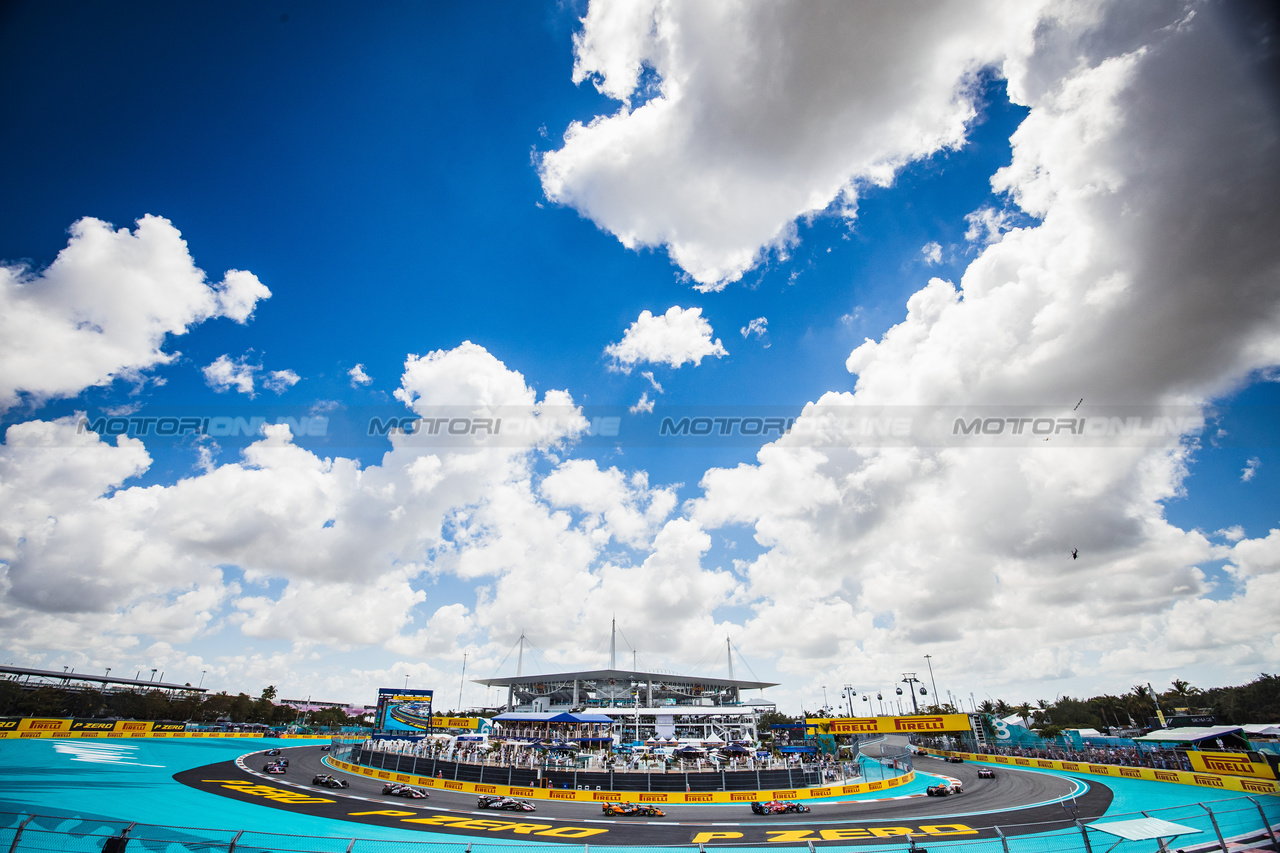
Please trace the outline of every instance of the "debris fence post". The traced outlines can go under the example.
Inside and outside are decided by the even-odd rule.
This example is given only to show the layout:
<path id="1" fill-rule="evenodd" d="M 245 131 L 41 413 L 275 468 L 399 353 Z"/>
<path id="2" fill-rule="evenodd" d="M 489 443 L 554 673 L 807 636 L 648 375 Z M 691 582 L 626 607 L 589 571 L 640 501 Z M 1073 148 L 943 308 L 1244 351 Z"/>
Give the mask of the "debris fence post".
<path id="1" fill-rule="evenodd" d="M 1223 853 L 1227 853 L 1228 848 L 1225 840 L 1221 832 L 1219 825 L 1213 812 L 1205 803 L 1198 804 L 1205 810 L 1208 815 Z"/>

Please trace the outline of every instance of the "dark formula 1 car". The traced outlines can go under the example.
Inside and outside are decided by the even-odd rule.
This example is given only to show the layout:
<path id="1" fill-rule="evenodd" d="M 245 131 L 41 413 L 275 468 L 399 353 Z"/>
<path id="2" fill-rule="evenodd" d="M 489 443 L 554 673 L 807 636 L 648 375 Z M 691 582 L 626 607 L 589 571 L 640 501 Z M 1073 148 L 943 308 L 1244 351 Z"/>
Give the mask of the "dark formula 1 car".
<path id="1" fill-rule="evenodd" d="M 332 789 L 343 789 L 351 787 L 346 779 L 339 779 L 329 774 L 318 774 L 313 779 L 311 784 Z"/>
<path id="2" fill-rule="evenodd" d="M 929 755 L 928 751 L 922 748 L 917 748 L 915 751 L 915 755 L 920 756 L 927 756 Z"/>
<path id="3" fill-rule="evenodd" d="M 272 748 L 264 752 L 264 755 L 269 757 L 282 755 L 281 749 L 277 748 Z"/>
<path id="4" fill-rule="evenodd" d="M 990 768 L 980 768 L 977 774 L 979 779 L 988 778 L 986 779 L 995 778 L 994 770 Z"/>
<path id="5" fill-rule="evenodd" d="M 607 802 L 602 806 L 604 815 L 613 816 L 640 816 L 661 817 L 666 816 L 664 812 L 656 806 L 617 802 Z"/>
<path id="6" fill-rule="evenodd" d="M 950 763 L 963 763 L 963 758 L 957 755 L 947 756 L 947 761 Z"/>
<path id="7" fill-rule="evenodd" d="M 390 795 L 413 799 L 424 799 L 429 797 L 429 794 L 424 790 L 400 783 L 387 783 L 382 790 L 383 795 Z"/>
<path id="8" fill-rule="evenodd" d="M 955 792 L 952 786 L 947 783 L 941 783 L 936 785 L 930 786 L 926 790 L 927 796 L 936 797 L 948 796 Z"/>
<path id="9" fill-rule="evenodd" d="M 536 810 L 533 804 L 526 801 L 508 797 L 487 795 L 479 797 L 477 807 L 481 809 L 489 809 L 508 810 L 526 812 L 532 812 Z"/>
<path id="10" fill-rule="evenodd" d="M 321 751 L 330 751 L 331 747 L 331 745 L 325 744 L 327 745 L 322 745 L 320 748 Z"/>
<path id="11" fill-rule="evenodd" d="M 811 811 L 808 806 L 792 801 L 781 801 L 775 800 L 766 802 L 753 802 L 751 806 L 753 813 L 767 815 L 787 813 L 803 813 Z"/>
<path id="12" fill-rule="evenodd" d="M 269 774 L 285 774 L 287 771 L 287 765 L 277 762 L 269 762 L 264 766 L 263 771 Z"/>

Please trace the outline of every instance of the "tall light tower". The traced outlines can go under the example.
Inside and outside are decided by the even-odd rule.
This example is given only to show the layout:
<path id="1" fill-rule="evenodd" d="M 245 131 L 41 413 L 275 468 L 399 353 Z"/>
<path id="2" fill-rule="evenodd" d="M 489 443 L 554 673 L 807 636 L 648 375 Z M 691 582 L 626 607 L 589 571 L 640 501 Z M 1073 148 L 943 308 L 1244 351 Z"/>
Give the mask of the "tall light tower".
<path id="1" fill-rule="evenodd" d="M 904 673 L 902 682 L 908 685 L 908 690 L 911 694 L 913 711 L 915 714 L 919 714 L 914 685 L 922 682 L 916 678 L 915 673 Z"/>
<path id="2" fill-rule="evenodd" d="M 934 704 L 936 705 L 940 702 L 940 698 L 931 668 L 931 655 L 927 654 L 924 656 L 927 663 L 931 681 L 931 684 L 933 688 Z"/>
<path id="3" fill-rule="evenodd" d="M 854 716 L 852 701 L 853 696 L 856 695 L 856 690 L 849 684 L 844 684 L 843 696 L 847 699 L 850 717 Z"/>

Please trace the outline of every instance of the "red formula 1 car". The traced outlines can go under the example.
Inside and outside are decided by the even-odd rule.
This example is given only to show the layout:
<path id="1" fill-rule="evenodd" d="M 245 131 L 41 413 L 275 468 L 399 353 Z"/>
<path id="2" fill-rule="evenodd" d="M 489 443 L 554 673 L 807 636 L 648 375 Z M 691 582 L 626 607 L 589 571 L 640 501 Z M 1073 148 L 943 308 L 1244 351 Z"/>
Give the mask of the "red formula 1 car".
<path id="1" fill-rule="evenodd" d="M 995 778 L 994 770 L 990 768 L 980 768 L 977 774 L 979 779 L 990 779 Z"/>
<path id="2" fill-rule="evenodd" d="M 270 774 L 285 774 L 287 771 L 287 765 L 279 762 L 268 762 L 263 768 L 263 772 Z"/>
<path id="3" fill-rule="evenodd" d="M 963 763 L 964 759 L 957 755 L 947 756 L 947 763 Z"/>
<path id="4" fill-rule="evenodd" d="M 655 806 L 618 802 L 605 802 L 602 807 L 604 815 L 611 816 L 640 816 L 661 817 L 666 816 L 664 812 Z"/>
<path id="5" fill-rule="evenodd" d="M 478 798 L 477 807 L 481 809 L 489 809 L 508 810 L 524 812 L 532 812 L 536 810 L 534 805 L 530 802 L 509 797 L 485 795 Z"/>
<path id="6" fill-rule="evenodd" d="M 429 793 L 421 789 L 400 783 L 387 783 L 382 790 L 383 795 L 389 795 L 412 799 L 425 799 L 429 797 Z"/>
<path id="7" fill-rule="evenodd" d="M 803 813 L 811 811 L 809 807 L 794 801 L 783 801 L 775 800 L 766 802 L 752 802 L 751 807 L 754 814 L 768 815 L 788 813 Z"/>

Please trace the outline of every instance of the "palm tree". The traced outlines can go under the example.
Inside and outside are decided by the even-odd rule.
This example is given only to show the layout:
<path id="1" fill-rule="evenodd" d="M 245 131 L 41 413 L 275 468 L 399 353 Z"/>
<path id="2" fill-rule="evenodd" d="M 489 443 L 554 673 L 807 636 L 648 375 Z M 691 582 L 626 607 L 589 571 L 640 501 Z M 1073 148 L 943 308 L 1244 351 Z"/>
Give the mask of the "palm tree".
<path id="1" fill-rule="evenodd" d="M 1030 730 L 1030 722 L 1029 717 L 1032 705 L 1025 701 L 1015 708 L 1015 709 L 1021 717 L 1024 723 L 1024 727 Z"/>

